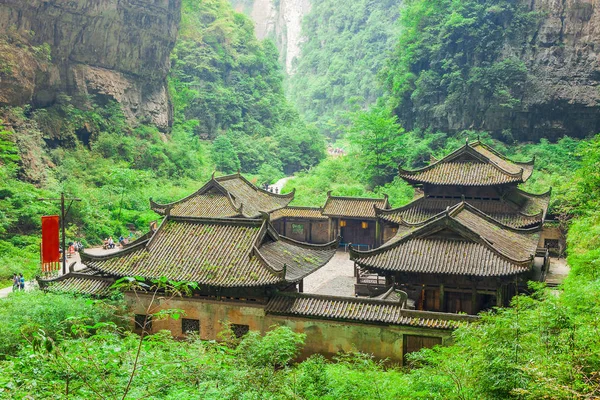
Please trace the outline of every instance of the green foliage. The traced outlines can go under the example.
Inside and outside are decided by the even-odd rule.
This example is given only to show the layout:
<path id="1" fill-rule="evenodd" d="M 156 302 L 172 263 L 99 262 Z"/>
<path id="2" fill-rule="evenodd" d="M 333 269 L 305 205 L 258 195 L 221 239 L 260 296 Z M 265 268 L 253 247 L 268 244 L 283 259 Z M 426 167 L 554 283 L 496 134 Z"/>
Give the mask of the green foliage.
<path id="1" fill-rule="evenodd" d="M 110 321 L 123 325 L 123 321 L 119 317 L 124 309 L 120 302 L 97 302 L 81 297 L 48 293 L 37 291 L 32 291 L 12 293 L 8 298 L 0 299 L 0 317 L 2 321 L 0 325 L 0 334 L 2 338 L 0 342 L 0 360 L 8 356 L 13 356 L 37 334 L 39 330 L 43 329 L 46 335 L 56 340 L 70 337 L 73 332 L 71 328 L 76 324 L 82 324 L 93 325 L 97 323 Z"/>
<path id="2" fill-rule="evenodd" d="M 354 111 L 374 102 L 383 93 L 377 81 L 377 75 L 384 66 L 389 52 L 396 42 L 399 27 L 396 21 L 400 12 L 399 2 L 390 0 L 380 1 L 356 0 L 346 3 L 341 8 L 339 2 L 334 0 L 326 0 L 313 3 L 310 11 L 303 21 L 303 31 L 307 40 L 301 46 L 301 53 L 294 68 L 294 73 L 288 77 L 288 96 L 293 99 L 300 113 L 310 122 L 315 122 L 319 130 L 335 140 L 342 131 L 342 127 L 349 122 L 347 112 Z"/>
<path id="3" fill-rule="evenodd" d="M 364 177 L 375 186 L 381 185 L 392 179 L 397 170 L 399 148 L 402 130 L 397 123 L 397 118 L 391 115 L 386 108 L 374 106 L 368 111 L 355 114 L 347 138 L 352 145 L 356 147 L 353 151 L 357 154 L 364 172 Z"/>
<path id="4" fill-rule="evenodd" d="M 214 140 L 212 148 L 212 159 L 217 169 L 226 173 L 233 173 L 240 169 L 240 160 L 239 160 L 231 142 L 226 135 L 221 135 Z"/>
<path id="5" fill-rule="evenodd" d="M 246 363 L 252 367 L 261 367 L 280 368 L 288 366 L 298 355 L 304 344 L 305 334 L 295 333 L 288 327 L 277 327 L 273 326 L 271 330 L 266 333 L 263 338 L 258 331 L 251 331 L 245 336 L 236 349 L 236 355 L 241 362 Z"/>
<path id="6" fill-rule="evenodd" d="M 402 29 L 396 47 L 395 55 L 390 59 L 383 75 L 391 102 L 403 126 L 410 129 L 431 127 L 446 130 L 457 124 L 464 127 L 470 126 L 479 130 L 492 112 L 500 113 L 518 106 L 528 80 L 528 71 L 522 61 L 502 54 L 506 43 L 518 48 L 526 45 L 529 33 L 536 27 L 537 15 L 520 2 L 510 0 L 496 1 L 410 0 L 402 11 L 401 22 Z"/>
<path id="7" fill-rule="evenodd" d="M 261 165 L 267 164 L 288 174 L 315 164 L 324 157 L 324 142 L 320 134 L 306 125 L 288 103 L 284 95 L 282 86 L 283 76 L 274 44 L 270 40 L 258 41 L 254 35 L 253 23 L 246 17 L 234 12 L 226 0 L 214 0 L 199 2 L 185 0 L 183 5 L 180 37 L 172 54 L 172 67 L 170 81 L 171 93 L 174 103 L 176 124 L 187 122 L 188 129 L 203 139 L 216 139 L 217 168 L 223 172 L 240 169 L 258 175 Z M 225 135 L 237 154 L 234 158 L 225 142 Z M 218 155 L 225 154 L 230 158 L 226 161 Z"/>

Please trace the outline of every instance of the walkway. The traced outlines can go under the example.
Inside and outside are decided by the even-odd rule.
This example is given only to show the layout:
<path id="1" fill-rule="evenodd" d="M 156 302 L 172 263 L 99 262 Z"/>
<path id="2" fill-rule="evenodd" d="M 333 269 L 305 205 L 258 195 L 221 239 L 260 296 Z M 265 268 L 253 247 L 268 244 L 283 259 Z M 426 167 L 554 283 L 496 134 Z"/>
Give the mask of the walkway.
<path id="1" fill-rule="evenodd" d="M 293 176 L 289 176 L 291 177 L 286 177 L 279 180 L 275 183 L 269 186 L 274 192 L 276 188 L 277 189 L 276 191 L 277 193 L 281 193 L 281 191 L 285 185 L 288 181 L 294 178 Z"/>
<path id="2" fill-rule="evenodd" d="M 555 287 L 561 284 L 566 277 L 569 273 L 570 269 L 565 258 L 559 258 L 551 257 L 548 272 L 546 276 L 546 280 L 547 286 L 551 287 Z"/>
<path id="3" fill-rule="evenodd" d="M 349 258 L 349 253 L 339 250 L 329 262 L 324 266 L 304 279 L 304 293 L 311 293 L 327 295 L 345 296 L 354 297 L 354 287 L 355 279 L 353 275 L 354 271 L 353 267 L 353 263 Z"/>
<path id="4" fill-rule="evenodd" d="M 81 262 L 79 253 L 75 253 L 75 254 L 67 259 L 67 270 L 74 261 L 76 263 L 74 269 L 75 271 L 79 271 L 86 267 Z M 118 249 L 112 250 L 104 250 L 100 247 L 98 248 L 94 248 L 86 249 L 86 251 L 92 254 L 99 255 L 109 254 L 113 252 L 118 251 Z M 26 281 L 25 286 L 26 291 L 35 289 L 38 286 L 36 281 L 33 279 L 29 281 Z M 7 297 L 13 291 L 12 287 L 8 287 L 0 290 L 0 298 Z"/>

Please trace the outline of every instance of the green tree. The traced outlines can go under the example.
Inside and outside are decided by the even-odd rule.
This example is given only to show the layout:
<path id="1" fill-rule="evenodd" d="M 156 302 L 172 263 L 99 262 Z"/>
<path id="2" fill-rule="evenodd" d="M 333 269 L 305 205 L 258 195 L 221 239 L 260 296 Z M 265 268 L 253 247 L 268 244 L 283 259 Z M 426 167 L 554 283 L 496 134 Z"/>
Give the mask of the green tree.
<path id="1" fill-rule="evenodd" d="M 387 107 L 375 106 L 368 111 L 354 114 L 349 132 L 348 139 L 355 149 L 356 154 L 364 168 L 364 172 L 369 182 L 374 186 L 382 185 L 392 180 L 397 170 L 397 160 L 396 155 L 399 151 L 400 139 L 403 132 L 397 122 L 397 116 L 391 115 Z"/>
<path id="2" fill-rule="evenodd" d="M 226 135 L 220 135 L 214 140 L 212 148 L 212 159 L 218 170 L 227 173 L 232 173 L 236 171 L 240 168 L 240 161 L 230 140 Z"/>

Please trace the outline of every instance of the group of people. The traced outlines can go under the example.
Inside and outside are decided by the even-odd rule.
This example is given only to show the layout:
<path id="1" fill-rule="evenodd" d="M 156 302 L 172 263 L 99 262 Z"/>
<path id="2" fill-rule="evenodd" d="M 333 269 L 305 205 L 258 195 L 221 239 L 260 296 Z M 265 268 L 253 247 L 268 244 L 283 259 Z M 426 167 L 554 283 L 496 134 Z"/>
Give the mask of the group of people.
<path id="1" fill-rule="evenodd" d="M 13 274 L 13 291 L 22 290 L 26 289 L 25 288 L 25 279 L 22 273 L 16 274 L 17 273 Z"/>
<path id="2" fill-rule="evenodd" d="M 116 245 L 112 237 L 113 236 L 106 238 L 105 238 L 103 242 L 103 249 L 113 249 L 117 246 Z"/>
<path id="3" fill-rule="evenodd" d="M 116 244 L 111 236 L 103 240 L 103 249 L 114 249 L 116 246 Z M 120 236 L 118 240 L 119 245 L 122 247 L 126 244 L 128 243 L 128 239 L 123 237 L 124 236 Z M 130 234 L 130 238 L 132 236 L 131 232 Z"/>
<path id="4" fill-rule="evenodd" d="M 266 184 L 264 184 L 263 187 L 263 189 L 272 193 L 279 194 L 279 189 L 277 186 L 273 186 Z"/>
<path id="5" fill-rule="evenodd" d="M 71 242 L 69 244 L 67 256 L 70 257 L 77 252 L 78 252 L 83 249 L 84 245 L 80 242 Z"/>

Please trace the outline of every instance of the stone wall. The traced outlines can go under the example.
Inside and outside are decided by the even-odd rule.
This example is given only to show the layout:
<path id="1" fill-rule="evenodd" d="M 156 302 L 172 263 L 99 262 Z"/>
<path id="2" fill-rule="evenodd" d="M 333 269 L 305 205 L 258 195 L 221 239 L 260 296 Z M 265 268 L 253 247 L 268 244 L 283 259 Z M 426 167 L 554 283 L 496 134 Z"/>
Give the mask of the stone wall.
<path id="1" fill-rule="evenodd" d="M 405 341 L 407 336 L 420 336 L 428 338 L 438 338 L 445 344 L 451 339 L 451 330 L 419 328 L 411 326 L 367 324 L 338 321 L 272 315 L 266 314 L 262 304 L 239 303 L 193 298 L 178 298 L 167 301 L 162 301 L 152 312 L 162 309 L 175 308 L 185 310 L 185 318 L 200 320 L 200 338 L 207 340 L 219 340 L 218 334 L 224 327 L 223 322 L 228 321 L 234 324 L 248 325 L 249 329 L 259 331 L 263 334 L 275 325 L 290 327 L 293 331 L 306 334 L 306 343 L 300 357 L 304 358 L 316 353 L 330 357 L 341 351 L 359 351 L 372 354 L 379 359 L 387 358 L 395 362 L 403 362 Z M 153 321 L 152 328 L 153 332 L 163 329 L 170 330 L 175 337 L 182 337 L 181 320 L 170 320 Z M 145 314 L 151 296 L 138 296 L 141 301 L 137 302 L 135 296 L 128 294 L 126 298 L 135 314 Z"/>

